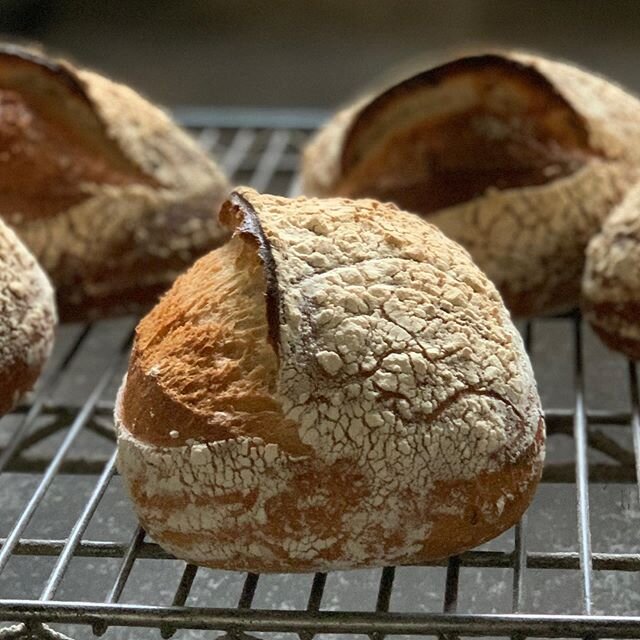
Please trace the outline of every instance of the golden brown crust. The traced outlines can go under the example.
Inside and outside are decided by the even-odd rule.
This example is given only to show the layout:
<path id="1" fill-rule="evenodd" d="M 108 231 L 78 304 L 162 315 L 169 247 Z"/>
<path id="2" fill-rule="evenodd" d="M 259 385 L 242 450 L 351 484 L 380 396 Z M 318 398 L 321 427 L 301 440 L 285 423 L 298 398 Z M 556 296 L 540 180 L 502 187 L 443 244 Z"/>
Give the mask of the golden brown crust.
<path id="1" fill-rule="evenodd" d="M 633 359 L 640 359 L 640 184 L 638 184 L 608 218 L 600 232 L 592 238 L 587 250 L 585 270 L 582 283 L 582 305 L 586 318 L 607 345 Z"/>
<path id="2" fill-rule="evenodd" d="M 252 244 L 235 237 L 228 244 L 200 259 L 187 274 L 181 276 L 159 305 L 141 321 L 136 331 L 136 343 L 129 369 L 129 383 L 123 395 L 123 419 L 134 437 L 157 446 L 181 446 L 192 440 L 220 441 L 248 434 L 273 438 L 283 421 L 279 405 L 274 399 L 277 362 L 276 355 L 268 344 L 264 313 L 264 283 L 261 263 Z M 172 424 L 165 430 L 159 430 L 157 415 L 172 415 Z"/>
<path id="3" fill-rule="evenodd" d="M 0 123 L 0 136 L 14 142 L 9 146 L 13 155 L 10 163 L 0 163 L 0 185 L 10 181 L 1 171 L 19 167 L 15 190 L 5 189 L 0 201 L 0 213 L 16 230 L 40 260 L 57 287 L 61 316 L 68 320 L 130 311 L 149 306 L 183 269 L 198 256 L 221 243 L 225 236 L 214 216 L 227 190 L 226 178 L 194 143 L 163 113 L 128 88 L 63 61 L 52 60 L 35 53 L 13 47 L 0 48 L 0 99 L 9 104 Z M 29 136 L 37 136 L 37 150 L 30 141 Z"/>
<path id="4" fill-rule="evenodd" d="M 498 534 L 514 523 L 527 506 L 540 475 L 544 451 L 544 424 L 530 366 L 521 342 L 496 291 L 461 248 L 413 216 L 373 201 L 286 199 L 241 189 L 222 206 L 221 220 L 236 231 L 231 243 L 200 260 L 139 325 L 128 376 L 119 393 L 116 412 L 119 442 L 119 467 L 144 526 L 159 543 L 181 558 L 209 566 L 258 571 L 303 571 L 428 560 L 458 552 Z M 277 323 L 276 343 L 269 343 L 268 305 L 277 305 L 270 318 Z M 278 295 L 267 300 L 268 282 L 277 287 Z"/>
<path id="5" fill-rule="evenodd" d="M 56 315 L 52 289 L 45 275 L 33 257 L 10 229 L 0 220 L 0 416 L 11 409 L 25 392 L 31 389 L 40 373 L 53 344 Z"/>
<path id="6" fill-rule="evenodd" d="M 396 202 L 415 212 L 425 214 L 449 236 L 463 244 L 502 292 L 508 307 L 518 316 L 565 309 L 577 303 L 586 244 L 637 177 L 640 154 L 640 105 L 636 99 L 605 80 L 565 64 L 518 52 L 465 57 L 402 81 L 390 89 L 338 114 L 305 150 L 303 169 L 305 193 L 324 195 L 369 196 Z"/>

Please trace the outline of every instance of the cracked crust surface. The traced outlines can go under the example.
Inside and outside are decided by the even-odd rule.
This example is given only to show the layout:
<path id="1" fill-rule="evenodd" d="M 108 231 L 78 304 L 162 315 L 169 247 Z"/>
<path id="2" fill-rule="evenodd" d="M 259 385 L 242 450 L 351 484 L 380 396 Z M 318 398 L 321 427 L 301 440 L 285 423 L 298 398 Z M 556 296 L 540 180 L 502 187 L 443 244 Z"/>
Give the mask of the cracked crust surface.
<path id="1" fill-rule="evenodd" d="M 179 557 L 207 566 L 256 571 L 304 571 L 422 561 L 454 554 L 494 537 L 517 521 L 531 499 L 541 472 L 544 450 L 544 423 L 529 360 L 496 290 L 463 250 L 431 225 L 393 207 L 370 200 L 279 198 L 242 188 L 223 205 L 220 219 L 235 232 L 232 242 L 198 261 L 139 325 L 128 374 L 116 405 L 120 470 L 145 528 L 161 545 Z M 277 288 L 278 296 L 267 296 L 269 282 Z M 276 343 L 269 342 L 274 322 Z"/>
<path id="2" fill-rule="evenodd" d="M 462 244 L 498 287 L 511 311 L 520 317 L 561 310 L 574 305 L 578 301 L 586 244 L 637 177 L 640 157 L 640 102 L 610 82 L 567 64 L 519 53 L 499 53 L 461 58 L 408 79 L 339 113 L 311 142 L 304 153 L 303 170 L 305 193 L 316 195 L 368 196 L 391 201 L 426 216 L 449 236 Z"/>
<path id="3" fill-rule="evenodd" d="M 56 315 L 53 292 L 50 284 L 40 266 L 10 228 L 0 221 L 0 416 L 10 410 L 24 393 L 32 388 L 49 354 L 53 344 Z"/>
<path id="4" fill-rule="evenodd" d="M 640 359 L 640 183 L 632 190 L 606 221 L 601 231 L 591 239 L 587 250 L 585 270 L 583 280 L 583 300 L 582 305 L 585 315 L 593 327 L 607 345 L 634 359 Z"/>
<path id="5" fill-rule="evenodd" d="M 168 116 L 127 87 L 63 61 L 53 60 L 27 50 L 6 46 L 0 49 L 0 136 L 4 150 L 0 157 L 0 216 L 18 232 L 51 277 L 56 289 L 62 319 L 75 319 L 127 312 L 150 306 L 184 268 L 196 258 L 221 243 L 227 236 L 214 217 L 229 187 L 221 171 Z"/>

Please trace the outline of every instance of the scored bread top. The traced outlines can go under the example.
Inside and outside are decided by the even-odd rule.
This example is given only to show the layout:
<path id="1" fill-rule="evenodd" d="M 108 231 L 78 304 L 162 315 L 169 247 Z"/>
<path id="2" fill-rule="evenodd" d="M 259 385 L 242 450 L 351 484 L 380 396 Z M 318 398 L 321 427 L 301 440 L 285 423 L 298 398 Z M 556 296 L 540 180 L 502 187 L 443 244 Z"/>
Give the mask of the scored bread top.
<path id="1" fill-rule="evenodd" d="M 518 52 L 500 52 L 460 58 L 398 82 L 388 90 L 372 95 L 336 115 L 312 140 L 305 150 L 302 171 L 305 194 L 326 196 L 367 197 L 394 202 L 405 209 L 425 216 L 448 236 L 463 245 L 498 288 L 515 316 L 531 316 L 570 309 L 579 301 L 585 246 L 640 174 L 640 101 L 611 82 L 568 64 Z"/>
<path id="2" fill-rule="evenodd" d="M 140 324 L 129 374 L 130 403 L 125 392 L 125 422 L 136 437 L 157 445 L 176 446 L 193 439 L 211 442 L 252 435 L 281 446 L 283 454 L 315 453 L 329 464 L 341 457 L 357 457 L 366 465 L 381 460 L 390 469 L 410 463 L 431 476 L 467 477 L 517 458 L 535 438 L 540 412 L 530 365 L 496 290 L 470 260 L 467 253 L 428 224 L 389 205 L 368 201 L 285 199 L 241 189 L 222 207 L 221 220 L 237 233 L 230 244 L 199 261 Z M 150 404 L 166 406 L 171 398 L 171 412 L 181 412 L 175 428 L 159 428 Z M 138 379 L 146 376 L 164 400 L 134 399 Z M 458 407 L 457 427 L 424 429 Z M 283 421 L 298 437 L 282 439 L 277 423 Z M 417 464 L 416 457 L 429 458 L 429 464 Z M 460 459 L 460 447 L 468 452 Z"/>
<path id="3" fill-rule="evenodd" d="M 580 148 L 596 160 L 602 155 L 610 160 L 626 159 L 636 162 L 640 159 L 640 151 L 636 142 L 640 134 L 637 114 L 639 106 L 638 99 L 610 81 L 569 64 L 518 51 L 497 51 L 463 57 L 402 80 L 385 91 L 362 97 L 334 116 L 318 133 L 305 150 L 304 167 L 305 191 L 316 195 L 330 195 L 335 193 L 368 147 L 381 146 L 394 134 L 394 128 L 420 119 L 437 118 L 471 109 L 485 101 L 507 114 L 512 108 L 516 114 L 525 106 L 527 100 L 540 101 L 532 116 L 547 118 L 546 127 L 558 136 L 558 149 L 568 143 L 569 147 Z M 503 133 L 498 128 L 494 133 L 496 143 L 500 143 Z M 548 181 L 557 177 L 557 172 L 549 171 Z M 482 90 L 483 74 L 487 76 L 486 87 Z"/>
<path id="4" fill-rule="evenodd" d="M 198 261 L 139 325 L 129 369 L 116 405 L 120 469 L 145 527 L 162 545 L 180 557 L 211 566 L 256 570 L 297 570 L 364 565 L 446 555 L 481 542 L 514 523 L 528 502 L 540 474 L 544 448 L 544 424 L 532 372 L 522 343 L 495 289 L 462 249 L 429 224 L 394 207 L 367 200 L 281 198 L 239 188 L 222 207 L 220 220 L 235 232 L 230 243 Z"/>
<path id="5" fill-rule="evenodd" d="M 54 283 L 64 320 L 135 310 L 150 305 L 193 260 L 225 240 L 227 235 L 214 216 L 229 187 L 224 174 L 202 149 L 163 112 L 128 87 L 70 64 L 21 47 L 1 46 L 0 51 L 0 140 L 8 148 L 3 163 L 0 159 L 0 213 L 38 258 Z"/>
<path id="6" fill-rule="evenodd" d="M 88 162 L 104 162 L 108 171 L 123 174 L 114 179 L 107 176 L 105 183 L 122 184 L 127 173 L 132 183 L 175 191 L 199 192 L 209 190 L 213 182 L 223 188 L 227 181 L 220 170 L 202 151 L 194 140 L 184 132 L 159 108 L 151 104 L 130 88 L 91 71 L 77 68 L 68 61 L 49 58 L 36 51 L 4 44 L 0 49 L 0 96 L 6 96 L 17 113 L 14 119 L 0 122 L 1 127 L 20 127 L 22 123 L 31 121 L 36 126 L 41 124 L 35 120 L 41 118 L 52 128 L 58 127 L 59 144 L 64 145 L 68 136 L 78 152 L 87 151 L 96 157 L 82 160 Z M 21 132 L 22 138 L 14 141 L 16 148 L 30 143 L 28 132 Z M 48 131 L 37 132 L 34 139 L 53 134 Z M 61 160 L 57 170 L 62 172 L 64 164 Z M 74 187 L 80 190 L 88 185 L 78 184 Z M 86 181 L 101 183 L 100 178 Z M 3 113 L 3 119 L 11 117 Z"/>
<path id="7" fill-rule="evenodd" d="M 370 200 L 359 201 L 303 199 L 290 200 L 242 189 L 223 205 L 221 220 L 242 236 L 254 237 L 262 249 L 262 259 L 274 293 L 267 292 L 267 315 L 279 360 L 277 395 L 284 416 L 298 425 L 300 439 L 328 464 L 342 457 L 355 457 L 363 466 L 380 464 L 391 473 L 385 480 L 391 488 L 397 481 L 393 471 L 414 467 L 416 476 L 463 478 L 514 459 L 530 445 L 537 431 L 540 412 L 531 370 L 521 342 L 495 289 L 471 261 L 467 253 L 430 225 L 393 207 Z M 438 419 L 459 404 L 457 428 L 437 428 Z"/>

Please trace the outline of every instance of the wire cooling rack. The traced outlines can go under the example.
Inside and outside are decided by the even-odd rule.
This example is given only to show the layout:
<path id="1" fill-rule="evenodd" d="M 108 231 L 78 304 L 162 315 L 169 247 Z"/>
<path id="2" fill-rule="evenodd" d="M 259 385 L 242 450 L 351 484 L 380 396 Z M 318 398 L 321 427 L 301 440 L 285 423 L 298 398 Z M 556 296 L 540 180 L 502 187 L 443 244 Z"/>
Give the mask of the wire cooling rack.
<path id="1" fill-rule="evenodd" d="M 159 638 L 265 637 L 282 638 L 368 637 L 377 640 L 389 635 L 431 638 L 486 637 L 640 638 L 640 511 L 637 480 L 640 475 L 640 413 L 636 367 L 602 347 L 577 316 L 535 320 L 520 327 L 533 360 L 547 416 L 549 443 L 543 482 L 525 519 L 517 527 L 481 548 L 430 565 L 311 575 L 258 575 L 200 569 L 171 557 L 146 537 L 137 524 L 116 471 L 111 414 L 115 392 L 125 368 L 135 317 L 61 327 L 53 357 L 38 386 L 28 399 L 0 424 L 0 638 Z M 324 114 L 310 111 L 229 111 L 189 109 L 178 114 L 204 147 L 213 152 L 236 182 L 252 184 L 256 189 L 286 194 L 297 191 L 295 173 L 301 147 Z"/>

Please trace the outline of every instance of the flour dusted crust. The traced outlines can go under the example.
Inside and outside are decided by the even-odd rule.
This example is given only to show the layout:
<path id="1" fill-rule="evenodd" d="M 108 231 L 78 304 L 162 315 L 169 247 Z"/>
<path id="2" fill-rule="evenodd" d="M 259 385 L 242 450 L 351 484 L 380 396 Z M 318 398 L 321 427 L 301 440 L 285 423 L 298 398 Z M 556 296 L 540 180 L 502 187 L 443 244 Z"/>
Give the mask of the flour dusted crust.
<path id="1" fill-rule="evenodd" d="M 32 388 L 52 347 L 56 317 L 53 292 L 50 283 L 34 258 L 16 236 L 14 232 L 0 221 L 0 416 L 12 408 L 23 394 Z"/>
<path id="2" fill-rule="evenodd" d="M 570 65 L 527 54 L 503 52 L 461 58 L 408 79 L 339 113 L 308 145 L 303 161 L 304 192 L 310 195 L 368 196 L 391 201 L 425 216 L 464 247 L 498 287 L 512 313 L 522 316 L 561 310 L 577 304 L 586 245 L 637 177 L 640 158 L 640 102 L 608 81 Z M 482 141 L 483 148 L 461 147 L 460 157 L 450 157 L 452 147 L 471 135 Z M 505 154 L 497 164 L 495 176 L 488 175 L 487 163 L 495 155 Z M 432 183 L 439 171 L 446 186 Z M 447 122 L 452 133 L 445 137 Z"/>
<path id="3" fill-rule="evenodd" d="M 227 237 L 214 216 L 229 187 L 221 171 L 172 120 L 129 88 L 64 61 L 50 59 L 38 53 L 15 47 L 0 47 L 0 100 L 3 104 L 0 137 L 10 157 L 0 157 L 0 181 L 8 181 L 0 201 L 0 214 L 18 233 L 40 261 L 54 282 L 63 319 L 75 319 L 127 312 L 150 306 L 178 275 L 199 256 L 218 245 Z"/>
<path id="4" fill-rule="evenodd" d="M 585 315 L 593 327 L 607 345 L 634 359 L 640 359 L 640 183 L 628 195 L 606 221 L 601 231 L 593 237 L 588 246 L 583 284 L 583 300 L 582 305 Z"/>
<path id="5" fill-rule="evenodd" d="M 394 207 L 369 200 L 282 198 L 240 188 L 223 206 L 220 219 L 235 232 L 231 243 L 196 262 L 139 325 L 127 377 L 120 390 L 116 411 L 120 470 L 143 525 L 156 541 L 180 558 L 211 567 L 257 571 L 306 571 L 424 561 L 457 553 L 495 536 L 516 522 L 531 499 L 541 472 L 544 453 L 544 424 L 530 364 L 496 289 L 473 263 L 466 252 L 431 225 Z"/>

